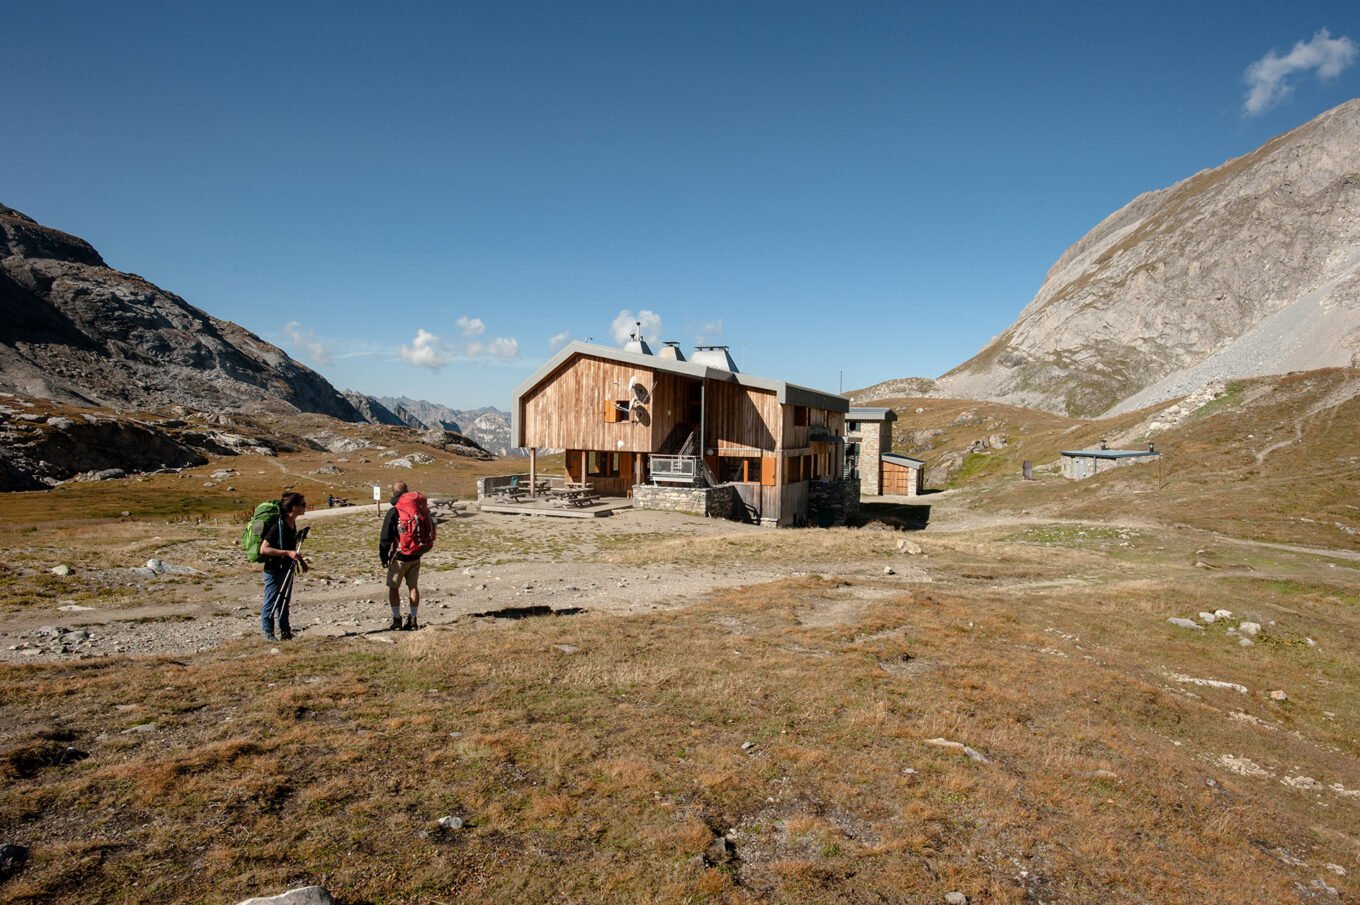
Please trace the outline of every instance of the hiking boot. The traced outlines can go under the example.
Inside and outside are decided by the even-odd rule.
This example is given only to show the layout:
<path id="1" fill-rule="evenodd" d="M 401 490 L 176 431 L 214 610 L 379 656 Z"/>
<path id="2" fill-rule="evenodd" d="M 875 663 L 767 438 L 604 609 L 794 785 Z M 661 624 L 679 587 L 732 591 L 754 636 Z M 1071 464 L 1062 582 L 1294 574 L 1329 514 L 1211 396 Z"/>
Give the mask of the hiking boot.
<path id="1" fill-rule="evenodd" d="M 392 621 L 389 627 L 389 631 L 399 631 L 403 630 L 402 622 L 400 617 L 393 617 Z"/>
<path id="2" fill-rule="evenodd" d="M 273 634 L 265 634 L 263 639 L 270 643 L 275 642 L 279 639 Z"/>
<path id="3" fill-rule="evenodd" d="M 416 617 L 413 615 L 408 615 L 405 620 L 404 624 L 401 627 L 403 631 L 413 631 L 418 629 L 419 627 Z"/>
<path id="4" fill-rule="evenodd" d="M 289 630 L 283 630 L 280 634 L 280 640 L 287 641 L 291 641 L 294 637 L 293 633 Z"/>

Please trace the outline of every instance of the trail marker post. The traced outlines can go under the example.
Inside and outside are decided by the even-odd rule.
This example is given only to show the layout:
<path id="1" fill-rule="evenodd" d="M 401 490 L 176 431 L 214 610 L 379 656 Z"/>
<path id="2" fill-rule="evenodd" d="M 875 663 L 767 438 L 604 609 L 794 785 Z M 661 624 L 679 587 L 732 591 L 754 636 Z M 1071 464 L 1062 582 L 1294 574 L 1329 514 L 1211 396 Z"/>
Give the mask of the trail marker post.
<path id="1" fill-rule="evenodd" d="M 376 483 L 373 487 L 373 496 L 380 521 L 381 519 L 381 486 Z"/>

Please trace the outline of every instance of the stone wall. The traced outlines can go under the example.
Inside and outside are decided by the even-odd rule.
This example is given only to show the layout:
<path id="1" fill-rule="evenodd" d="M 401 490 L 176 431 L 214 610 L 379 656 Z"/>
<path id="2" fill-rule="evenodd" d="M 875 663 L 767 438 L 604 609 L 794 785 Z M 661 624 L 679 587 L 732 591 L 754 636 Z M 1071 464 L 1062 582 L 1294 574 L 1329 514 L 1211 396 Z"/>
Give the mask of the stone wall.
<path id="1" fill-rule="evenodd" d="M 844 526 L 858 513 L 860 504 L 861 482 L 857 480 L 844 480 L 840 481 L 813 481 L 809 483 L 809 524 L 823 527 Z"/>
<path id="2" fill-rule="evenodd" d="M 678 487 L 654 485 L 634 485 L 633 490 L 633 508 L 683 512 L 715 518 L 733 519 L 737 510 L 738 495 L 731 486 L 707 487 Z"/>
<path id="3" fill-rule="evenodd" d="M 860 431 L 861 437 L 858 465 L 859 478 L 862 484 L 863 492 L 870 495 L 878 495 L 882 493 L 880 480 L 881 466 L 881 453 L 883 449 L 884 422 L 867 421 L 861 423 Z"/>

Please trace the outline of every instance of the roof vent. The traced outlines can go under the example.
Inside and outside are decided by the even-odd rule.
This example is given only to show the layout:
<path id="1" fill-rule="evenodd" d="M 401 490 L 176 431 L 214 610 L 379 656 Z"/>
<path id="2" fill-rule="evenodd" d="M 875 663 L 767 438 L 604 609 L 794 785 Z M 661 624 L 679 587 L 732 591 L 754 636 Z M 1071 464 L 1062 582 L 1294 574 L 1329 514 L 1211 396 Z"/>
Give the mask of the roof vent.
<path id="1" fill-rule="evenodd" d="M 645 341 L 642 336 L 640 320 L 635 323 L 635 329 L 630 335 L 628 342 L 624 344 L 623 349 L 629 352 L 645 355 L 653 355 L 652 351 Z"/>
<path id="2" fill-rule="evenodd" d="M 694 363 L 729 371 L 733 373 L 739 373 L 738 368 L 728 352 L 728 347 L 724 345 L 713 345 L 711 346 L 697 346 L 691 360 Z"/>
<path id="3" fill-rule="evenodd" d="M 660 358 L 683 362 L 686 358 L 680 348 L 678 342 L 672 341 L 664 341 L 662 347 L 657 354 Z"/>

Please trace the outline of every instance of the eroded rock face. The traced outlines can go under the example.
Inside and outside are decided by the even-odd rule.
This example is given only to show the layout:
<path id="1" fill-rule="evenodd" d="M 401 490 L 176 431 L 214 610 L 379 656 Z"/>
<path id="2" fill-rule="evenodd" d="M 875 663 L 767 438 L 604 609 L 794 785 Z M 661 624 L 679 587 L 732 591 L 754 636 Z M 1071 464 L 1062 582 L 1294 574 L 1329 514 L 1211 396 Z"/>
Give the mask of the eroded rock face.
<path id="1" fill-rule="evenodd" d="M 1079 416 L 1127 411 L 1187 393 L 1216 380 L 1349 365 L 1360 346 L 1360 102 L 1354 99 L 1247 154 L 1167 188 L 1137 197 L 1073 245 L 1050 270 L 1043 286 L 1015 323 L 973 358 L 936 380 L 935 393 L 951 397 L 987 399 Z"/>
<path id="2" fill-rule="evenodd" d="M 13 209 L 0 205 L 0 388 L 67 403 L 90 404 L 122 409 L 154 409 L 177 404 L 208 411 L 312 411 L 349 421 L 361 421 L 359 413 L 322 377 L 240 326 L 213 317 L 138 276 L 110 269 L 88 242 L 39 224 Z"/>
<path id="3" fill-rule="evenodd" d="M 0 492 L 45 489 L 63 481 L 83 476 L 84 480 L 100 480 L 121 476 L 126 472 L 141 472 L 206 464 L 207 457 L 154 426 L 128 421 L 108 419 L 82 420 L 57 425 L 49 424 L 20 429 L 7 420 L 0 422 L 0 435 L 5 440 L 0 452 Z"/>

